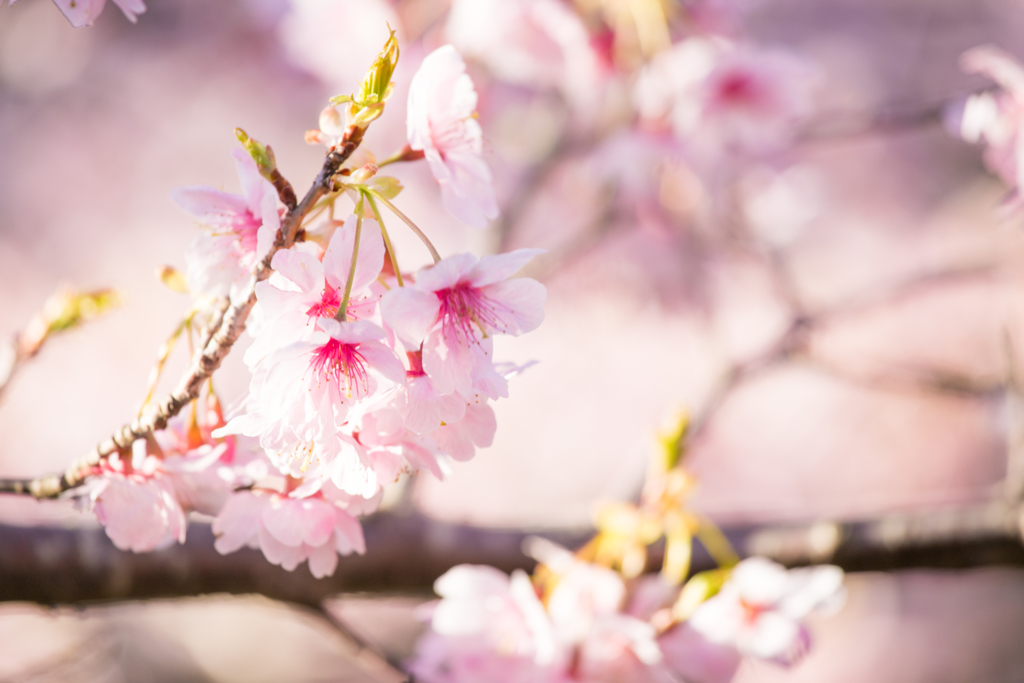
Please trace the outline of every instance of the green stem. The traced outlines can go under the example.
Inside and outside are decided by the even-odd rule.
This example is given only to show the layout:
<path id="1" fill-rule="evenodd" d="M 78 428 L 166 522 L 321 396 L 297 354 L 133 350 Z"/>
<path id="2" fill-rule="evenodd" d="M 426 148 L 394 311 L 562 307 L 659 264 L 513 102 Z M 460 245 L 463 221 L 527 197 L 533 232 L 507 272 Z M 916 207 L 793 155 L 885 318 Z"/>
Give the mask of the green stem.
<path id="1" fill-rule="evenodd" d="M 357 218 L 352 257 L 343 297 L 340 303 L 335 319 L 342 322 L 347 321 L 347 308 L 353 285 L 361 236 L 361 232 L 363 217 L 363 211 L 361 206 L 357 205 L 355 213 Z"/>
<path id="2" fill-rule="evenodd" d="M 398 265 L 396 254 L 393 247 L 383 221 L 378 206 L 370 194 L 363 192 L 363 196 L 365 196 L 369 203 L 375 218 L 380 228 L 385 246 L 395 272 L 399 288 L 404 286 L 404 284 L 400 269 Z"/>
<path id="3" fill-rule="evenodd" d="M 703 516 L 697 516 L 698 522 L 697 537 L 719 567 L 728 568 L 736 565 L 740 559 L 725 535 L 711 520 Z"/>
<path id="4" fill-rule="evenodd" d="M 378 192 L 372 189 L 367 188 L 366 192 L 368 192 L 383 203 L 398 217 L 418 236 L 428 249 L 433 259 L 435 264 L 442 260 L 436 249 L 427 236 L 403 213 L 388 200 Z"/>

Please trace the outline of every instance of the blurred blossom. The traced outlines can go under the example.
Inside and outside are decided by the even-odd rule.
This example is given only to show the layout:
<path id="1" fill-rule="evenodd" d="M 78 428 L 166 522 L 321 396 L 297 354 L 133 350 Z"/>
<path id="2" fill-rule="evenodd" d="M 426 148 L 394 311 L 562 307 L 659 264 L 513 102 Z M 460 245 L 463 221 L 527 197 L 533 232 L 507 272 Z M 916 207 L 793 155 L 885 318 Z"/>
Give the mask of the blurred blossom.
<path id="1" fill-rule="evenodd" d="M 524 165 L 540 163 L 552 153 L 563 134 L 566 121 L 566 112 L 551 97 L 537 95 L 525 100 L 508 98 L 492 117 L 489 128 L 490 138 L 498 155 L 505 160 Z M 490 93 L 492 110 L 495 94 L 493 89 Z"/>
<path id="2" fill-rule="evenodd" d="M 1024 138 L 1021 134 L 1021 128 L 1024 123 L 1024 68 L 1011 54 L 991 46 L 983 46 L 968 51 L 961 57 L 961 65 L 965 71 L 984 75 L 1000 86 L 997 92 L 985 92 L 973 95 L 964 104 L 958 131 L 965 141 L 986 144 L 984 158 L 986 166 L 1014 190 L 1017 205 L 1021 204 L 1019 194 L 1023 179 L 1021 158 L 1024 153 Z"/>
<path id="3" fill-rule="evenodd" d="M 398 32 L 401 41 L 401 29 L 398 17 L 389 3 L 384 0 L 290 0 L 291 6 L 279 25 L 279 36 L 291 60 L 298 66 L 308 71 L 326 83 L 341 88 L 351 88 L 362 79 L 367 65 L 373 61 L 380 49 L 389 25 Z"/>
<path id="4" fill-rule="evenodd" d="M 800 127 L 814 111 L 813 91 L 817 80 L 817 71 L 808 61 L 792 53 L 777 49 L 763 49 L 713 38 L 689 38 L 660 53 L 641 73 L 634 92 L 635 103 L 642 117 L 651 120 L 664 120 L 693 153 L 712 159 L 727 153 L 761 154 L 777 151 L 793 141 Z"/>
<path id="5" fill-rule="evenodd" d="M 765 241 L 778 247 L 787 246 L 802 234 L 805 228 L 821 214 L 824 200 L 821 177 L 813 168 L 797 165 L 779 172 L 767 167 L 756 167 L 750 170 L 741 181 L 744 214 L 752 229 Z"/>
<path id="6" fill-rule="evenodd" d="M 557 0 L 453 0 L 446 28 L 447 38 L 464 54 L 481 62 L 499 79 L 536 88 L 549 88 L 559 90 L 575 108 L 582 110 L 595 105 L 602 76 L 602 68 L 587 31 L 580 18 L 568 5 Z"/>
<path id="7" fill-rule="evenodd" d="M 746 559 L 737 565 L 720 592 L 698 607 L 689 620 L 688 625 L 713 643 L 731 645 L 741 653 L 785 664 L 795 663 L 805 654 L 810 645 L 810 633 L 800 621 L 814 610 L 833 610 L 842 604 L 845 595 L 843 587 L 843 572 L 837 567 L 827 565 L 791 570 L 763 558 Z"/>
<path id="8" fill-rule="evenodd" d="M 559 652 L 554 640 L 553 628 L 528 576 L 519 569 L 509 576 L 496 569 L 485 566 L 460 565 L 450 570 L 435 582 L 435 590 L 442 598 L 433 610 L 430 631 L 419 641 L 415 658 L 409 670 L 424 683 L 455 683 L 475 681 L 491 681 L 495 683 L 540 683 L 558 680 L 556 662 Z"/>

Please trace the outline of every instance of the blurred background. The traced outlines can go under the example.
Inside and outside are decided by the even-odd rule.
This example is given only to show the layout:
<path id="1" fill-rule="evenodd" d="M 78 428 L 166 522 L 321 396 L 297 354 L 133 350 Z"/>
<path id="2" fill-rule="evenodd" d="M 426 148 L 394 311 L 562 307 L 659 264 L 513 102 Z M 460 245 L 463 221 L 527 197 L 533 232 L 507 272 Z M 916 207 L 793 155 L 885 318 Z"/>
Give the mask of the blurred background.
<path id="1" fill-rule="evenodd" d="M 413 504 L 438 519 L 495 527 L 574 528 L 587 525 L 596 502 L 636 496 L 660 428 L 685 408 L 699 421 L 688 459 L 699 484 L 693 506 L 722 524 L 855 519 L 983 501 L 1001 491 L 1014 426 L 1003 387 L 1024 358 L 1024 244 L 1020 219 L 1002 206 L 1008 189 L 984 168 L 981 149 L 958 140 L 943 123 L 968 94 L 991 85 L 957 66 L 963 50 L 990 43 L 1024 57 L 1024 6 L 1010 0 L 714 0 L 665 4 L 665 34 L 626 12 L 647 0 L 580 0 L 524 15 L 525 0 L 151 0 L 134 26 L 111 4 L 92 28 L 74 29 L 49 0 L 21 0 L 0 12 L 0 336 L 16 333 L 60 283 L 122 291 L 123 308 L 74 332 L 54 338 L 8 389 L 0 413 L 0 474 L 21 477 L 59 470 L 136 412 L 158 348 L 190 303 L 153 276 L 157 265 L 177 265 L 197 229 L 168 197 L 172 188 L 201 183 L 238 192 L 232 152 L 236 125 L 273 146 L 283 174 L 302 192 L 320 166 L 323 150 L 302 141 L 330 96 L 351 92 L 393 26 L 402 44 L 396 93 L 365 143 L 381 158 L 404 145 L 406 86 L 425 54 L 450 41 L 465 55 L 480 95 L 478 112 L 503 214 L 486 232 L 463 225 L 445 211 L 424 164 L 393 166 L 406 188 L 398 202 L 445 253 L 541 247 L 549 251 L 530 268 L 549 287 L 545 322 L 536 333 L 496 343 L 498 359 L 540 362 L 512 382 L 510 399 L 499 404 L 496 442 L 441 483 L 424 474 L 411 483 Z M 262 598 L 213 597 L 72 609 L 0 604 L 0 681 L 388 681 L 318 617 Z M 1024 681 L 1024 574 L 1011 568 L 852 574 L 849 601 L 841 614 L 814 624 L 818 645 L 797 668 L 743 665 L 738 681 Z M 799 67 L 778 125 L 753 126 L 715 112 L 692 134 L 647 94 L 684 73 L 662 56 L 683 36 L 702 36 L 784 54 Z M 419 627 L 414 610 L 424 596 L 345 596 L 332 605 L 364 636 L 399 656 L 408 653 Z M 95 520 L 66 503 L 0 498 L 0 523 L 91 526 Z M 249 383 L 238 352 L 216 376 L 219 393 L 232 402 Z M 401 234 L 397 244 L 405 269 L 429 260 L 415 239 Z M 185 365 L 178 354 L 165 375 L 173 380 Z"/>

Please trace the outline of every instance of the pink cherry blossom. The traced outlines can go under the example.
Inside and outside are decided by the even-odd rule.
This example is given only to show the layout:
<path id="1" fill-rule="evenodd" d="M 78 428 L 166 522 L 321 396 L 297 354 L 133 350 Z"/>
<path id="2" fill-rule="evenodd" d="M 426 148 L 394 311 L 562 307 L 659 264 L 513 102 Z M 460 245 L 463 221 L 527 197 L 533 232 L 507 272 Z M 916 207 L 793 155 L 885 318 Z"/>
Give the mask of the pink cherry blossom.
<path id="1" fill-rule="evenodd" d="M 740 653 L 730 645 L 711 642 L 688 624 L 684 623 L 672 628 L 658 638 L 658 644 L 662 652 L 666 668 L 676 673 L 689 683 L 728 683 L 733 680 L 742 660 Z"/>
<path id="2" fill-rule="evenodd" d="M 813 92 L 817 82 L 817 72 L 810 63 L 794 54 L 777 49 L 767 50 L 704 38 L 690 38 L 677 43 L 670 50 L 660 53 L 642 73 L 636 87 L 635 100 L 641 115 L 649 119 L 666 118 L 677 136 L 688 143 L 695 154 L 718 155 L 724 152 L 759 153 L 772 152 L 792 142 L 799 128 L 813 112 Z"/>
<path id="3" fill-rule="evenodd" d="M 223 296 L 231 294 L 232 290 L 247 283 L 256 260 L 267 253 L 280 226 L 280 219 L 277 207 L 277 193 L 273 186 L 260 175 L 255 163 L 244 151 L 235 149 L 234 154 L 243 191 L 241 196 L 202 186 L 180 188 L 172 192 L 172 197 L 177 204 L 205 226 L 206 231 L 195 240 L 186 252 L 186 275 L 190 289 L 196 294 Z"/>
<path id="4" fill-rule="evenodd" d="M 461 565 L 450 570 L 435 582 L 435 590 L 442 598 L 433 610 L 430 632 L 418 643 L 416 656 L 409 669 L 417 679 L 429 683 L 458 683 L 476 681 L 500 683 L 541 683 L 561 680 L 560 667 L 565 654 L 557 646 L 549 619 L 527 575 L 518 569 L 511 577 L 496 569 L 484 566 Z"/>
<path id="5" fill-rule="evenodd" d="M 408 139 L 411 150 L 422 151 L 436 180 L 440 184 L 443 204 L 450 213 L 467 224 L 482 228 L 487 226 L 487 221 L 499 215 L 490 171 L 482 157 L 482 131 L 475 117 L 477 95 L 470 78 L 465 72 L 465 64 L 453 46 L 447 45 L 436 50 L 426 57 L 411 81 L 408 102 Z"/>
<path id="6" fill-rule="evenodd" d="M 357 220 L 354 215 L 348 217 L 343 226 L 335 230 L 323 255 L 322 261 L 308 251 L 292 248 L 278 251 L 272 261 L 275 277 L 257 284 L 255 293 L 265 322 L 244 357 L 251 370 L 268 354 L 293 342 L 308 338 L 316 329 L 317 318 L 333 318 L 337 313 L 350 272 Z M 383 263 L 385 252 L 381 231 L 373 219 L 363 218 L 355 272 L 346 312 L 349 319 L 365 319 L 373 313 L 383 288 L 375 284 Z"/>
<path id="7" fill-rule="evenodd" d="M 466 401 L 460 396 L 452 394 L 444 395 L 437 392 L 431 379 L 420 369 L 418 374 L 409 373 L 406 382 L 401 388 L 395 398 L 395 407 L 402 416 L 406 427 L 415 433 L 419 434 L 431 432 L 461 420 L 466 412 Z"/>
<path id="8" fill-rule="evenodd" d="M 176 499 L 170 482 L 160 474 L 158 458 L 146 455 L 145 440 L 137 440 L 133 446 L 133 457 L 129 462 L 115 457 L 107 460 L 88 490 L 88 498 L 97 517 L 107 534 L 118 548 L 135 552 L 146 552 L 167 547 L 176 542 L 184 542 L 187 522 L 182 508 Z"/>
<path id="9" fill-rule="evenodd" d="M 730 645 L 743 654 L 787 664 L 793 663 L 802 657 L 809 646 L 809 633 L 801 620 L 814 610 L 834 608 L 841 604 L 844 595 L 842 585 L 843 571 L 836 567 L 827 565 L 787 571 L 784 567 L 768 560 L 756 557 L 745 560 L 737 565 L 720 592 L 700 605 L 688 621 L 689 626 L 713 643 Z"/>
<path id="10" fill-rule="evenodd" d="M 78 28 L 92 25 L 105 7 L 106 0 L 53 0 L 57 6 L 73 26 Z M 113 0 L 131 22 L 135 24 L 138 15 L 147 11 L 143 0 Z"/>
<path id="11" fill-rule="evenodd" d="M 569 551 L 543 539 L 533 537 L 523 547 L 558 577 L 547 601 L 547 611 L 552 623 L 556 639 L 571 652 L 569 679 L 585 681 L 645 681 L 666 680 L 660 666 L 662 654 L 655 640 L 655 629 L 649 623 L 623 612 L 627 590 L 621 576 L 610 569 L 578 560 Z"/>
<path id="12" fill-rule="evenodd" d="M 1016 203 L 1020 204 L 1019 194 L 1024 180 L 1024 164 L 1020 161 L 1024 155 L 1024 136 L 1020 133 L 1024 122 L 1024 67 L 1011 55 L 995 47 L 985 46 L 966 51 L 960 60 L 965 71 L 984 75 L 996 82 L 1001 90 L 994 93 L 986 92 L 972 95 L 965 104 L 959 128 L 961 136 L 969 142 L 983 142 L 986 146 L 984 157 L 986 166 L 1015 191 Z"/>
<path id="13" fill-rule="evenodd" d="M 344 510 L 319 496 L 296 499 L 274 492 L 256 490 L 234 493 L 212 524 L 216 536 L 215 547 L 222 554 L 232 553 L 244 546 L 259 547 L 268 561 L 292 572 L 301 562 L 308 560 L 310 572 L 318 579 L 333 574 L 336 568 L 339 554 L 365 553 L 365 543 L 360 525 L 354 517 Z"/>
<path id="14" fill-rule="evenodd" d="M 493 409 L 484 402 L 466 405 L 462 419 L 443 425 L 430 434 L 433 439 L 443 451 L 458 461 L 468 461 L 474 457 L 476 448 L 486 448 L 491 446 L 497 427 L 497 421 Z"/>
<path id="15" fill-rule="evenodd" d="M 503 395 L 504 379 L 495 376 L 492 357 L 492 336 L 499 333 L 517 335 L 534 330 L 542 321 L 546 291 L 543 285 L 529 278 L 507 279 L 542 250 L 523 249 L 505 254 L 486 256 L 479 260 L 471 254 L 462 254 L 447 258 L 419 273 L 414 286 L 394 289 L 381 299 L 381 312 L 385 322 L 410 350 L 422 347 L 423 370 L 433 383 L 433 390 L 442 396 L 456 391 L 464 396 L 471 396 L 489 382 L 493 382 L 491 393 Z"/>
<path id="16" fill-rule="evenodd" d="M 378 392 L 379 379 L 392 384 L 405 381 L 405 369 L 392 350 L 380 341 L 386 334 L 376 325 L 367 321 L 340 322 L 331 318 L 318 318 L 318 329 L 305 341 L 296 342 L 267 356 L 254 373 L 244 414 L 233 419 L 217 436 L 236 433 L 257 437 L 275 466 L 294 476 L 328 476 L 343 490 L 368 497 L 374 495 L 379 485 L 374 463 L 351 433 L 342 429 L 353 406 Z"/>
<path id="17" fill-rule="evenodd" d="M 430 471 L 437 479 L 444 479 L 451 471 L 450 458 L 429 435 L 416 434 L 405 427 L 403 417 L 394 407 L 393 402 L 364 415 L 356 429 L 360 444 L 367 449 L 368 457 L 383 471 L 385 466 L 390 466 L 390 471 L 394 473 L 391 480 L 403 471 L 416 470 Z M 379 476 L 384 479 L 385 470 Z"/>

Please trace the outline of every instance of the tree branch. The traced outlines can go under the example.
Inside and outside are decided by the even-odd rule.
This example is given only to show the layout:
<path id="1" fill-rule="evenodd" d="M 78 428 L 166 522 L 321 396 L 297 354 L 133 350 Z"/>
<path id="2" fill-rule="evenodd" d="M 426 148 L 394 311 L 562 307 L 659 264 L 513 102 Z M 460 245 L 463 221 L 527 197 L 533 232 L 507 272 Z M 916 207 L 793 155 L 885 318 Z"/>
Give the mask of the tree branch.
<path id="1" fill-rule="evenodd" d="M 70 529 L 0 525 L 0 601 L 26 601 L 44 604 L 70 604 L 194 596 L 213 593 L 255 594 L 320 610 L 323 599 L 345 592 L 402 593 L 430 593 L 434 580 L 457 564 L 488 564 L 507 572 L 517 568 L 532 570 L 535 563 L 521 552 L 521 544 L 529 534 L 524 531 L 479 528 L 437 521 L 418 514 L 380 513 L 363 521 L 368 553 L 341 558 L 334 576 L 315 580 L 303 565 L 291 573 L 266 562 L 258 550 L 246 549 L 223 557 L 214 548 L 210 526 L 196 522 L 189 528 L 186 544 L 153 553 L 133 554 L 117 550 L 100 528 Z M 762 555 L 790 566 L 833 562 L 848 571 L 877 571 L 916 568 L 961 568 L 997 565 L 1024 566 L 1020 506 L 998 501 L 925 512 L 890 514 L 863 521 L 839 523 L 823 522 L 775 526 L 730 526 L 723 530 L 742 556 Z M 591 529 L 540 533 L 567 547 L 579 547 L 592 535 Z M 710 557 L 697 545 L 692 570 L 696 572 L 714 567 Z M 651 566 L 660 566 L 659 549 L 653 548 Z"/>
<path id="2" fill-rule="evenodd" d="M 333 178 L 341 166 L 362 142 L 363 130 L 353 126 L 347 132 L 341 143 L 329 152 L 319 173 L 303 199 L 287 211 L 272 245 L 265 257 L 254 266 L 252 276 L 246 288 L 237 294 L 223 314 L 218 328 L 172 392 L 145 410 L 141 416 L 118 430 L 60 475 L 50 475 L 30 480 L 0 480 L 0 493 L 29 494 L 36 498 L 54 498 L 82 484 L 87 476 L 107 457 L 115 453 L 127 451 L 136 439 L 145 437 L 166 426 L 168 420 L 199 395 L 202 385 L 219 367 L 244 329 L 246 320 L 256 302 L 255 285 L 270 276 L 273 256 L 280 250 L 290 247 L 294 242 L 304 218 L 319 200 L 332 189 Z M 283 192 L 281 199 L 287 203 L 289 198 Z"/>

